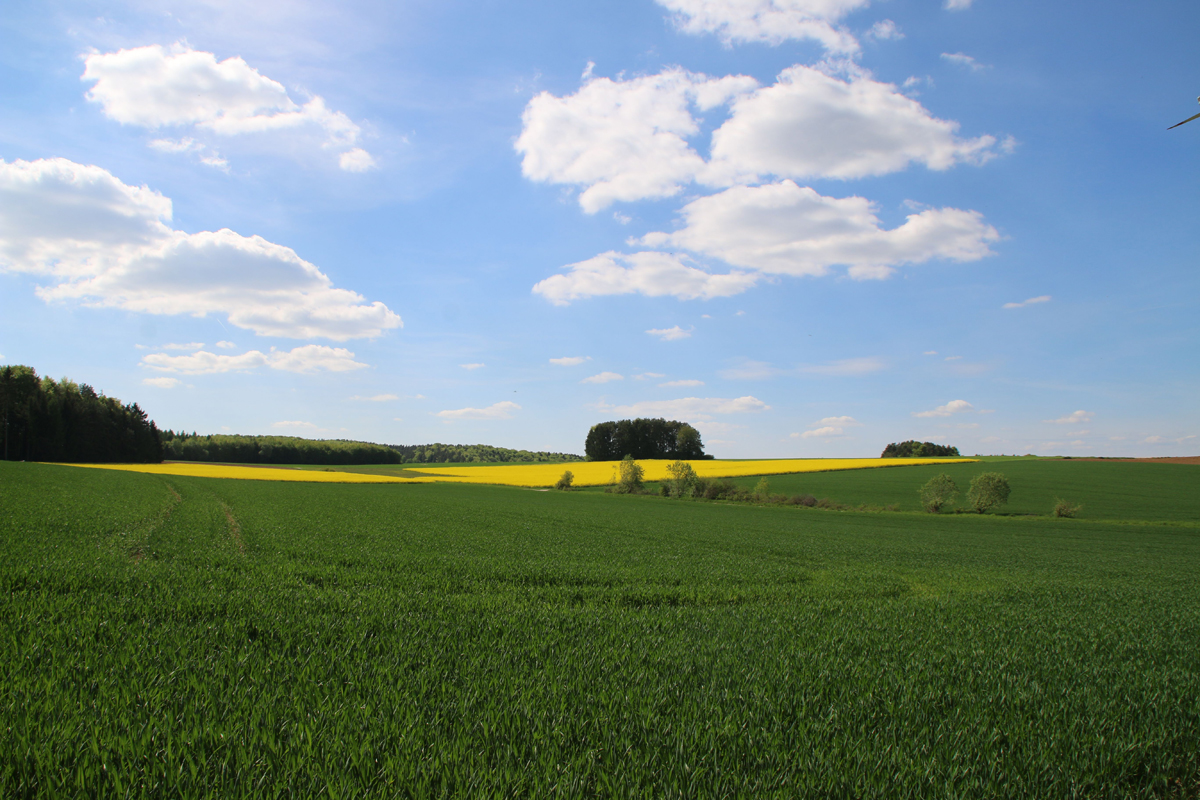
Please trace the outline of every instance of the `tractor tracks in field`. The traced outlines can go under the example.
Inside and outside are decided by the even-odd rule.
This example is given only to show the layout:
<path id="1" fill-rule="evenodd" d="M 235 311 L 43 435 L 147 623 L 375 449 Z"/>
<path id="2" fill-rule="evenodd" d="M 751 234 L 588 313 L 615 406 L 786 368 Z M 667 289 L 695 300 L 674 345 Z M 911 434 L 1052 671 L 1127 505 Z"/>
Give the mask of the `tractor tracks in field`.
<path id="1" fill-rule="evenodd" d="M 230 506 L 223 501 L 218 501 L 221 508 L 224 514 L 229 534 L 233 542 L 239 553 L 244 556 L 246 551 L 244 541 L 241 530 L 240 524 Z"/>
<path id="2" fill-rule="evenodd" d="M 136 565 L 149 556 L 149 540 L 153 533 L 165 525 L 178 505 L 183 501 L 182 496 L 176 487 L 164 479 L 163 483 L 168 491 L 168 496 L 165 502 L 158 512 L 144 524 L 134 529 L 134 540 L 129 545 L 129 558 Z"/>

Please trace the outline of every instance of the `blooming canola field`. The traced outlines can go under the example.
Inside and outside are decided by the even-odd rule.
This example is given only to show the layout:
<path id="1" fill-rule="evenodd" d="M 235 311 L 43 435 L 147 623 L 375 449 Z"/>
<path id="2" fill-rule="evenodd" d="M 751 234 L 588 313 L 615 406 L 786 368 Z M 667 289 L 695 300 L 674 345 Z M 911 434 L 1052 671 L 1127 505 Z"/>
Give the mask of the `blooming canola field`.
<path id="1" fill-rule="evenodd" d="M 568 470 L 572 472 L 575 486 L 599 486 L 616 482 L 618 462 L 579 462 L 552 464 L 531 464 L 416 466 L 398 465 L 391 470 L 368 473 L 345 471 L 333 466 L 323 470 L 181 462 L 171 462 L 160 464 L 81 464 L 77 466 L 179 476 L 256 480 L 332 483 L 425 483 L 440 482 L 502 485 L 531 488 L 551 487 Z M 701 478 L 728 478 L 947 463 L 969 463 L 974 459 L 861 458 L 847 459 L 694 460 L 689 462 Z M 659 481 L 668 478 L 667 467 L 673 460 L 639 460 L 646 481 Z"/>

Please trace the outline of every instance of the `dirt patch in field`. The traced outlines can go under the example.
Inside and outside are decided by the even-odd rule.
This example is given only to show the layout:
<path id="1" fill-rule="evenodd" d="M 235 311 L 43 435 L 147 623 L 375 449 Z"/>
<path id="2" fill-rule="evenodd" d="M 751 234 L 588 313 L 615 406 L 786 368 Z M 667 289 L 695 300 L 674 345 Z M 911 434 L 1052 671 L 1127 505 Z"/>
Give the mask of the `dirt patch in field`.
<path id="1" fill-rule="evenodd" d="M 1164 457 L 1142 458 L 1075 457 L 1063 458 L 1058 460 L 1064 460 L 1094 462 L 1125 462 L 1148 463 L 1166 463 L 1181 464 L 1200 465 L 1200 456 L 1192 456 L 1188 457 Z"/>

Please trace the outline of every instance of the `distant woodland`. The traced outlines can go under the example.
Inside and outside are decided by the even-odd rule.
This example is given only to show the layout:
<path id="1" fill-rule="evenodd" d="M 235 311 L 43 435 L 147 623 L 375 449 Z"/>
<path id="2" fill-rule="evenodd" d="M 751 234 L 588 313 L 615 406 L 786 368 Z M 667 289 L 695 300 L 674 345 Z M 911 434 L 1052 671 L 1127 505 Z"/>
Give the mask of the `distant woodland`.
<path id="1" fill-rule="evenodd" d="M 204 435 L 167 430 L 162 433 L 163 457 L 168 460 L 240 463 L 334 465 L 358 464 L 539 462 L 580 461 L 581 457 L 573 454 L 527 451 L 481 445 L 430 444 L 426 445 L 386 445 L 344 440 L 317 440 L 280 436 Z"/>
<path id="2" fill-rule="evenodd" d="M 103 462 L 155 463 L 163 460 L 158 428 L 136 403 L 129 404 L 97 392 L 91 386 L 64 379 L 58 382 L 48 377 L 40 378 L 32 367 L 18 365 L 0 366 L 0 458 L 15 460 L 88 463 Z"/>

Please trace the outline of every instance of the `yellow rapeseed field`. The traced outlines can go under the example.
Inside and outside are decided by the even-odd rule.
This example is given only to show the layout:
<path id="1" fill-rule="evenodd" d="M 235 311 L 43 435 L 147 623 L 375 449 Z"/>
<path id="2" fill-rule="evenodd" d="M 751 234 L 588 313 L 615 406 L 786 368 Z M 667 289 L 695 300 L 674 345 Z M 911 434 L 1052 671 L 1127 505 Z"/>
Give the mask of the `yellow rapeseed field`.
<path id="1" fill-rule="evenodd" d="M 337 467 L 319 470 L 174 462 L 161 464 L 78 464 L 74 466 L 114 469 L 155 474 L 238 479 L 336 483 L 419 483 L 442 482 L 492 484 L 536 488 L 553 486 L 566 469 L 573 472 L 575 486 L 605 485 L 616 482 L 618 462 L 584 462 L 549 464 L 520 464 L 489 466 L 462 465 L 430 467 L 397 465 L 395 469 L 404 471 L 404 476 L 337 471 Z M 721 478 L 846 470 L 941 463 L 966 463 L 975 459 L 860 458 L 855 459 L 696 460 L 689 462 L 700 477 Z M 658 481 L 668 477 L 667 466 L 672 460 L 640 460 L 646 481 Z"/>

